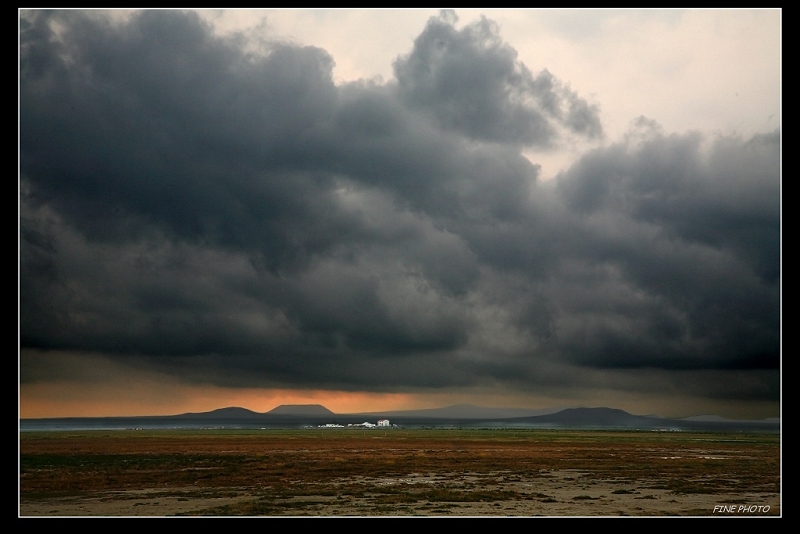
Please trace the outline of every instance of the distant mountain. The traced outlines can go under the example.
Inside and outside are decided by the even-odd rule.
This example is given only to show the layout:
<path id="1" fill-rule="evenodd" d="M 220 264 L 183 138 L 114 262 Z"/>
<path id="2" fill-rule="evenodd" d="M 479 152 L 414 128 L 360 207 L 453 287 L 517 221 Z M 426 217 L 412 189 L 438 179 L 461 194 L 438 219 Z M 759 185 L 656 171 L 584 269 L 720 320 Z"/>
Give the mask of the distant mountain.
<path id="1" fill-rule="evenodd" d="M 323 406 L 318 404 L 306 404 L 302 405 L 281 405 L 267 412 L 268 414 L 279 415 L 308 416 L 335 415 L 334 413 Z"/>
<path id="2" fill-rule="evenodd" d="M 780 424 L 780 418 L 769 418 L 758 420 L 736 420 L 724 418 L 716 415 L 701 415 L 699 416 L 693 416 L 684 418 L 680 420 L 687 421 L 712 422 L 729 423 L 738 423 L 743 422 L 752 423 L 775 424 Z"/>
<path id="3" fill-rule="evenodd" d="M 596 408 L 571 408 L 549 415 L 509 419 L 505 420 L 508 424 L 547 427 L 552 426 L 566 428 L 620 428 L 660 430 L 664 429 L 675 430 L 759 431 L 763 430 L 772 431 L 778 431 L 780 426 L 779 419 L 773 419 L 761 421 L 739 421 L 729 420 L 714 416 L 702 416 L 698 418 L 672 419 L 655 416 L 645 416 L 633 415 L 621 410 L 602 407 Z"/>
<path id="4" fill-rule="evenodd" d="M 318 404 L 306 405 L 281 405 L 265 413 L 258 413 L 241 407 L 229 407 L 202 413 L 187 413 L 169 416 L 146 416 L 122 417 L 20 419 L 20 430 L 146 428 L 304 428 L 333 423 L 342 425 L 362 423 L 366 420 L 375 423 L 378 419 L 389 418 L 393 424 L 408 428 L 431 427 L 460 427 L 469 428 L 498 427 L 502 428 L 621 429 L 663 431 L 731 431 L 780 432 L 780 419 L 774 418 L 757 421 L 741 421 L 729 420 L 716 416 L 699 416 L 682 419 L 673 419 L 654 416 L 633 415 L 622 410 L 604 407 L 539 410 L 539 415 L 517 415 L 534 413 L 538 410 L 491 408 L 468 405 L 458 405 L 435 409 L 386 412 L 375 412 L 371 414 L 337 414 Z"/>
<path id="5" fill-rule="evenodd" d="M 398 410 L 378 412 L 370 412 L 355 414 L 356 415 L 371 417 L 402 417 L 456 419 L 479 419 L 486 420 L 525 417 L 550 414 L 558 411 L 563 408 L 538 409 L 482 407 L 468 404 L 460 404 L 440 408 L 412 410 Z"/>
<path id="6" fill-rule="evenodd" d="M 682 418 L 682 420 L 689 421 L 716 422 L 727 422 L 731 421 L 731 420 L 715 415 L 700 415 L 698 416 L 694 416 Z"/>
<path id="7" fill-rule="evenodd" d="M 224 408 L 218 409 L 209 412 L 191 413 L 184 413 L 173 417 L 186 417 L 190 418 L 194 417 L 201 418 L 213 418 L 226 419 L 243 418 L 256 417 L 260 415 L 256 412 L 251 411 L 251 410 L 239 407 L 228 407 Z"/>
<path id="8" fill-rule="evenodd" d="M 622 410 L 602 407 L 596 408 L 572 408 L 548 415 L 522 418 L 516 419 L 538 424 L 554 424 L 569 427 L 622 427 L 626 428 L 662 426 L 666 420 L 649 416 L 632 415 Z"/>

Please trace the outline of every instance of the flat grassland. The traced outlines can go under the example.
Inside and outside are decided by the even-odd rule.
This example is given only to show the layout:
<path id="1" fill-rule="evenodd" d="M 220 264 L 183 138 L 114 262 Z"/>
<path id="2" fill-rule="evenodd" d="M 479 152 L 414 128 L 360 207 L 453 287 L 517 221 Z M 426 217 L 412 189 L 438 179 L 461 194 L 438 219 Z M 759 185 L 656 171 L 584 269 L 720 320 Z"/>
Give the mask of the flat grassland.
<path id="1" fill-rule="evenodd" d="M 50 432 L 22 432 L 19 438 L 19 516 L 171 516 L 175 515 L 250 516 L 662 516 L 780 515 L 780 436 L 776 434 L 538 430 L 382 430 L 312 429 L 304 430 L 189 430 Z"/>

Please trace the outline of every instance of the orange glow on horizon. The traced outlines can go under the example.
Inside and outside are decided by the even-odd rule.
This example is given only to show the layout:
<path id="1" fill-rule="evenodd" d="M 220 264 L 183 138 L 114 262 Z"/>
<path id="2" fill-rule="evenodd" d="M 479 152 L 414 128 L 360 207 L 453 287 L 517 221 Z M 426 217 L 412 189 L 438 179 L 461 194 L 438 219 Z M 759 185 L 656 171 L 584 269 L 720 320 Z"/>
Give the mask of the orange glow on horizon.
<path id="1" fill-rule="evenodd" d="M 336 413 L 351 413 L 409 409 L 427 407 L 412 395 L 403 393 L 383 393 L 313 390 L 271 389 L 241 389 L 170 384 L 166 389 L 155 384 L 131 386 L 125 390 L 115 387 L 97 384 L 89 387 L 76 388 L 75 384 L 61 383 L 42 383 L 20 386 L 19 413 L 20 418 L 135 416 L 148 415 L 172 415 L 189 412 L 204 412 L 227 407 L 241 407 L 257 412 L 266 412 L 282 404 L 320 404 Z"/>
<path id="2" fill-rule="evenodd" d="M 108 380 L 73 382 L 68 381 L 23 383 L 19 385 L 19 417 L 24 419 L 70 417 L 96 417 L 173 415 L 190 412 L 205 412 L 228 407 L 242 407 L 261 414 L 283 404 L 319 404 L 338 414 L 441 408 L 456 404 L 472 404 L 486 407 L 537 408 L 558 408 L 582 406 L 602 406 L 618 408 L 639 415 L 654 413 L 663 417 L 684 417 L 690 415 L 715 414 L 728 417 L 756 419 L 779 416 L 780 406 L 769 402 L 756 403 L 748 402 L 734 403 L 704 399 L 654 395 L 646 401 L 632 395 L 604 390 L 586 393 L 582 396 L 560 397 L 485 390 L 416 391 L 401 393 L 384 393 L 360 391 L 336 391 L 316 389 L 260 388 L 231 388 L 183 383 L 162 375 L 129 372 L 123 377 L 119 374 L 110 375 Z"/>

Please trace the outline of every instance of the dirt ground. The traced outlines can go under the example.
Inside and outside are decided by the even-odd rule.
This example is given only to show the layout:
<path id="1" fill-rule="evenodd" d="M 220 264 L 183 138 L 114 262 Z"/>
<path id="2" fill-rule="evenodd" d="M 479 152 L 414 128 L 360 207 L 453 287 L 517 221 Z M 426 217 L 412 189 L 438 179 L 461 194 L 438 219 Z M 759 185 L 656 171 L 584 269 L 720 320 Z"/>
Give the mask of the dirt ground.
<path id="1" fill-rule="evenodd" d="M 780 516 L 779 450 L 777 438 L 657 437 L 649 435 L 594 433 L 555 435 L 461 435 L 426 434 L 379 440 L 363 435 L 310 440 L 310 435 L 281 439 L 192 437 L 164 439 L 76 438 L 22 439 L 19 516 L 164 516 L 187 515 L 222 516 L 611 516 Z M 158 461 L 157 469 L 141 467 Z"/>
<path id="2" fill-rule="evenodd" d="M 287 503 L 304 502 L 299 515 L 308 516 L 635 516 L 696 516 L 725 515 L 774 516 L 780 514 L 780 498 L 778 494 L 745 493 L 701 494 L 676 494 L 660 489 L 619 493 L 619 484 L 614 482 L 582 482 L 580 473 L 565 470 L 551 473 L 551 477 L 529 481 L 502 482 L 502 475 L 496 475 L 496 487 L 511 490 L 518 495 L 537 495 L 533 499 L 515 498 L 500 501 L 459 503 L 425 502 L 393 506 L 389 509 L 378 506 L 369 498 L 316 497 L 312 499 L 297 497 L 286 499 Z M 172 488 L 169 492 L 138 490 L 91 496 L 73 496 L 21 502 L 20 511 L 21 516 L 155 516 L 192 515 L 253 499 L 256 495 L 244 490 L 236 497 L 191 497 L 192 488 Z M 405 486 L 434 485 L 439 480 L 453 481 L 453 475 L 427 476 L 414 474 L 395 480 L 363 481 L 369 485 Z M 726 504 L 735 506 L 733 512 L 714 512 L 714 507 Z M 295 515 L 288 511 L 283 515 Z"/>

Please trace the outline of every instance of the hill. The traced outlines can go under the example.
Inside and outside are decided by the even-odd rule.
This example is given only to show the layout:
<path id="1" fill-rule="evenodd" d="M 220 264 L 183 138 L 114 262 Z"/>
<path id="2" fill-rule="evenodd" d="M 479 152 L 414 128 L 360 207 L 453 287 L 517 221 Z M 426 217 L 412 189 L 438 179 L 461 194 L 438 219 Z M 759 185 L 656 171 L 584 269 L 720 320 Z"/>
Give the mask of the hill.
<path id="1" fill-rule="evenodd" d="M 237 407 L 226 407 L 208 412 L 192 413 L 185 413 L 171 417 L 191 418 L 203 418 L 207 419 L 212 418 L 227 419 L 246 418 L 259 416 L 259 414 L 248 409 Z M 160 416 L 163 417 L 169 417 L 171 416 Z"/>
<path id="2" fill-rule="evenodd" d="M 377 412 L 358 413 L 363 416 L 431 418 L 460 419 L 482 419 L 486 420 L 536 416 L 550 414 L 561 410 L 561 408 L 541 409 L 484 407 L 467 404 L 460 404 L 440 408 L 409 410 L 397 410 Z"/>
<path id="3" fill-rule="evenodd" d="M 268 414 L 279 415 L 308 416 L 335 415 L 333 412 L 321 405 L 317 404 L 304 404 L 300 405 L 280 405 L 267 412 Z"/>

